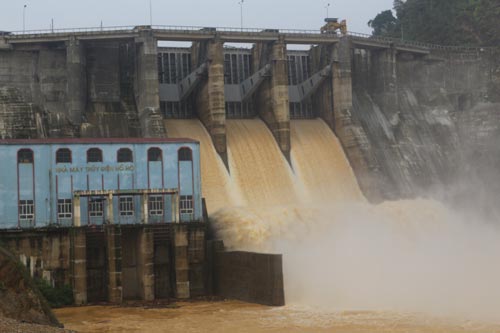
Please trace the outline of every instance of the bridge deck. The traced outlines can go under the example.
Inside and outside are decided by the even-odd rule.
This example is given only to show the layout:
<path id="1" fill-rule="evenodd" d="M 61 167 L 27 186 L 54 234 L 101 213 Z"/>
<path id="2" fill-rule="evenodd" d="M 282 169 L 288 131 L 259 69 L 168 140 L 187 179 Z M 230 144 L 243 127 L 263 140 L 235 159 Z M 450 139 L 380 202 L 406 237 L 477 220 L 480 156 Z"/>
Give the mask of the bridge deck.
<path id="1" fill-rule="evenodd" d="M 47 30 L 29 31 L 6 33 L 0 36 L 0 44 L 3 39 L 3 44 L 22 44 L 52 42 L 64 42 L 72 38 L 83 40 L 109 40 L 134 39 L 140 36 L 142 31 L 151 31 L 156 39 L 162 41 L 200 41 L 211 40 L 216 38 L 224 42 L 241 43 L 271 42 L 280 40 L 287 44 L 314 44 L 337 43 L 342 36 L 334 33 L 322 33 L 318 30 L 304 30 L 282 29 L 228 28 L 196 27 L 184 26 L 138 26 L 134 27 L 105 27 Z M 453 47 L 442 46 L 367 35 L 353 32 L 348 32 L 347 36 L 351 38 L 354 47 L 369 49 L 383 49 L 394 47 L 400 51 L 424 54 L 429 54 L 431 49 L 445 49 L 463 51 L 475 50 L 475 48 Z"/>

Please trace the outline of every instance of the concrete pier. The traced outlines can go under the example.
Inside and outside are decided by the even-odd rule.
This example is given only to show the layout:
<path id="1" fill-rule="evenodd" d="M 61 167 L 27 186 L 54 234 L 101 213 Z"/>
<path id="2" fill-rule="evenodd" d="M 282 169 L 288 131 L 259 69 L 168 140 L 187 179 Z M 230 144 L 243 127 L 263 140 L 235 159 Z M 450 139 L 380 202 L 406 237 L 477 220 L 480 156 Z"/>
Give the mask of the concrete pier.
<path id="1" fill-rule="evenodd" d="M 70 231 L 70 238 L 71 246 L 70 244 L 71 260 L 71 277 L 73 288 L 74 301 L 76 305 L 82 305 L 87 303 L 87 277 L 86 254 L 86 233 L 84 229 L 76 228 Z"/>
<path id="2" fill-rule="evenodd" d="M 139 282 L 140 294 L 140 298 L 146 301 L 151 301 L 155 299 L 154 288 L 154 235 L 153 230 L 149 227 L 145 227 L 138 230 L 137 235 L 138 249 L 137 254 L 137 273 Z"/>
<path id="3" fill-rule="evenodd" d="M 215 148 L 227 165 L 226 131 L 225 124 L 226 115 L 225 110 L 224 85 L 224 67 L 223 44 L 220 40 L 216 40 L 198 43 L 193 43 L 193 62 L 199 66 L 203 63 L 208 62 L 207 78 L 201 82 L 195 97 L 196 108 L 198 116 L 211 136 Z"/>
<path id="4" fill-rule="evenodd" d="M 176 298 L 182 299 L 186 299 L 190 297 L 189 271 L 188 250 L 188 229 L 184 226 L 177 226 L 175 230 L 174 241 L 175 251 L 174 249 L 175 261 L 175 269 L 176 287 L 175 294 Z"/>
<path id="5" fill-rule="evenodd" d="M 140 31 L 140 36 L 135 39 L 137 50 L 137 75 L 135 91 L 138 113 L 143 137 L 165 137 L 166 133 L 159 110 L 160 110 L 159 99 L 159 85 L 158 76 L 157 53 L 157 41 L 151 29 L 145 29 Z"/>
<path id="6" fill-rule="evenodd" d="M 271 43 L 259 43 L 254 46 L 254 68 L 262 68 L 267 64 L 271 64 L 271 77 L 263 83 L 256 93 L 255 99 L 259 115 L 267 125 L 271 131 L 285 157 L 289 160 L 290 156 L 290 116 L 288 92 L 288 78 L 286 52 L 286 44 L 282 41 Z"/>
<path id="7" fill-rule="evenodd" d="M 392 118 L 396 117 L 399 110 L 397 85 L 397 51 L 394 47 L 389 49 L 372 51 L 372 55 L 371 59 L 372 65 L 372 83 L 371 92 L 375 101 L 388 117 L 392 120 Z"/>
<path id="8" fill-rule="evenodd" d="M 119 226 L 109 225 L 111 226 L 106 226 L 105 234 L 106 236 L 108 272 L 108 301 L 112 303 L 121 303 L 123 298 L 122 287 L 122 264 L 121 231 Z"/>

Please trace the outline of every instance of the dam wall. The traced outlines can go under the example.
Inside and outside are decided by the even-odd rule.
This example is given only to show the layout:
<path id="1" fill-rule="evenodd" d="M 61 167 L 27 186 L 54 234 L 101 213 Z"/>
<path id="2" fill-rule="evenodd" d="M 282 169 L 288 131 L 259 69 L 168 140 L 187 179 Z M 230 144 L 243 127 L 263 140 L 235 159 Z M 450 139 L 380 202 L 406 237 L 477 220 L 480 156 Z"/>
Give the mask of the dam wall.
<path id="1" fill-rule="evenodd" d="M 398 199 L 432 194 L 446 196 L 443 192 L 455 190 L 471 179 L 465 175 L 480 166 L 490 168 L 494 165 L 491 160 L 479 161 L 470 154 L 479 150 L 493 159 L 498 159 L 498 149 L 485 146 L 486 141 L 493 142 L 499 139 L 498 117 L 500 112 L 500 106 L 491 91 L 499 68 L 492 59 L 493 50 L 478 49 L 474 50 L 434 50 L 426 56 L 382 50 L 353 50 L 353 119 L 361 126 L 369 144 L 362 149 L 367 161 L 374 185 L 381 190 L 381 199 Z M 493 178 L 494 173 L 488 172 L 488 178 Z"/>
<path id="2" fill-rule="evenodd" d="M 487 144 L 497 138 L 499 87 L 497 51 L 490 49 L 451 48 L 349 34 L 345 36 L 308 31 L 293 31 L 272 29 L 240 31 L 214 28 L 186 29 L 163 27 L 138 27 L 97 31 L 68 31 L 3 35 L 0 44 L 0 132 L 3 138 L 54 137 L 168 137 L 164 121 L 173 118 L 199 118 L 208 131 L 216 151 L 229 169 L 226 119 L 244 119 L 261 118 L 272 133 L 281 151 L 289 162 L 291 154 L 290 120 L 322 118 L 340 140 L 365 196 L 372 201 L 412 197 L 427 193 L 437 187 L 451 186 L 463 171 L 464 160 L 470 160 L 458 147 L 480 146 L 495 149 Z M 192 47 L 178 48 L 158 45 L 171 41 L 192 42 Z M 295 50 L 294 45 L 310 45 L 310 50 Z M 253 48 L 234 47 L 239 43 L 253 44 Z"/>

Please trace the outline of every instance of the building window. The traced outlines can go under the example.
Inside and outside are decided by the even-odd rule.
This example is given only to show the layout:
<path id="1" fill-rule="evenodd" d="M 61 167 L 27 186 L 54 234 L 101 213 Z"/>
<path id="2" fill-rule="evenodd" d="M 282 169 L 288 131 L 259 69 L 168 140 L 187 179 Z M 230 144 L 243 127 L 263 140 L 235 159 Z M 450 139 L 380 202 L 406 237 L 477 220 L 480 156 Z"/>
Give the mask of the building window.
<path id="1" fill-rule="evenodd" d="M 191 149 L 187 148 L 181 148 L 178 152 L 178 160 L 181 161 L 192 161 L 192 153 Z"/>
<path id="2" fill-rule="evenodd" d="M 117 162 L 120 163 L 133 162 L 133 157 L 131 149 L 126 148 L 122 148 L 118 150 L 117 155 Z"/>
<path id="3" fill-rule="evenodd" d="M 99 148 L 91 148 L 87 150 L 87 163 L 92 162 L 101 162 L 103 161 L 102 152 Z"/>
<path id="4" fill-rule="evenodd" d="M 72 200 L 70 199 L 58 199 L 58 205 L 57 203 L 58 213 L 58 218 L 62 219 L 67 218 L 72 218 Z"/>
<path id="5" fill-rule="evenodd" d="M 89 216 L 92 217 L 103 217 L 103 199 L 101 198 L 89 198 L 88 207 Z"/>
<path id="6" fill-rule="evenodd" d="M 152 148 L 148 149 L 148 162 L 161 161 L 162 161 L 162 153 L 161 149 L 157 148 Z"/>
<path id="7" fill-rule="evenodd" d="M 180 214 L 193 214 L 194 211 L 193 206 L 193 197 L 190 195 L 181 195 L 180 198 L 179 204 Z"/>
<path id="8" fill-rule="evenodd" d="M 71 150 L 66 148 L 60 148 L 62 149 L 58 149 L 56 153 L 56 163 L 71 163 L 72 161 L 72 159 Z"/>
<path id="9" fill-rule="evenodd" d="M 24 220 L 33 220 L 34 218 L 34 201 L 32 200 L 20 200 L 19 203 L 19 219 Z"/>
<path id="10" fill-rule="evenodd" d="M 120 215 L 123 216 L 133 216 L 134 214 L 134 204 L 133 197 L 131 196 L 121 196 L 119 199 L 119 205 Z"/>
<path id="11" fill-rule="evenodd" d="M 149 196 L 148 205 L 149 216 L 159 216 L 163 215 L 163 197 L 159 195 L 154 195 L 156 196 Z"/>
<path id="12" fill-rule="evenodd" d="M 18 163 L 33 163 L 34 158 L 33 157 L 33 151 L 30 149 L 22 149 L 18 151 L 18 156 L 17 154 L 18 159 Z"/>

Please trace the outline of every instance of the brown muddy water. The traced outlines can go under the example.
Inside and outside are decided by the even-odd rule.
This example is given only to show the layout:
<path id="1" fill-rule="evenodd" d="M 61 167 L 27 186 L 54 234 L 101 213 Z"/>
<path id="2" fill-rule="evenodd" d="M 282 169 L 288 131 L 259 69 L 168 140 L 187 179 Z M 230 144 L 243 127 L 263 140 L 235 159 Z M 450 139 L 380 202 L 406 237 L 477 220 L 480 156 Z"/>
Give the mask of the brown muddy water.
<path id="1" fill-rule="evenodd" d="M 290 305 L 283 307 L 270 307 L 234 301 L 200 302 L 178 303 L 176 308 L 147 309 L 134 307 L 129 308 L 110 306 L 94 306 L 56 309 L 55 313 L 66 328 L 80 332 L 180 332 L 186 333 L 199 332 L 227 333 L 232 332 L 291 332 L 374 333 L 378 332 L 391 333 L 407 332 L 424 333 L 486 332 L 491 333 L 500 332 L 500 325 L 491 325 L 457 319 L 448 319 L 421 315 L 384 312 L 342 311 L 322 311 L 304 307 Z"/>

